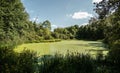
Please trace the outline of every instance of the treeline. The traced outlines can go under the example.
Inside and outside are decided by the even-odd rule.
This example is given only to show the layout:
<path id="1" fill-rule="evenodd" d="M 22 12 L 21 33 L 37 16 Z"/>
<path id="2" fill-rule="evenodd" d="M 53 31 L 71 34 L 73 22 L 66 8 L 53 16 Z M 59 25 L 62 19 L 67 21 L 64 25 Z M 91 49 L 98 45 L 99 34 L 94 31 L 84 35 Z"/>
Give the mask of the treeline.
<path id="1" fill-rule="evenodd" d="M 76 35 L 79 28 L 79 26 L 77 25 L 73 25 L 75 26 L 72 26 L 64 28 L 58 28 L 54 29 L 54 31 L 52 35 L 54 38 L 59 39 L 65 39 L 63 40 L 72 39 L 76 39 Z"/>
<path id="2" fill-rule="evenodd" d="M 94 9 L 97 14 L 98 14 L 98 18 L 93 17 L 93 18 L 90 19 L 88 25 L 80 26 L 76 25 L 68 27 L 62 28 L 56 28 L 52 33 L 51 28 L 51 24 L 49 20 L 47 20 L 42 23 L 38 23 L 30 21 L 29 20 L 29 16 L 25 10 L 24 6 L 23 5 L 20 1 L 21 0 L 11 0 L 13 1 L 5 0 L 1 0 L 0 5 L 1 3 L 0 10 L 0 47 L 9 46 L 15 45 L 28 42 L 39 42 L 43 40 L 60 39 L 76 39 L 93 40 L 104 40 L 104 42 L 110 45 L 115 44 L 120 41 L 120 36 L 119 32 L 120 26 L 120 14 L 119 1 L 113 1 L 109 0 L 109 1 L 104 0 L 99 3 L 95 3 L 96 8 Z"/>
<path id="3" fill-rule="evenodd" d="M 81 25 L 83 26 L 75 25 L 63 28 L 58 28 L 54 29 L 54 33 L 53 31 L 52 35 L 54 38 L 67 40 L 68 39 L 77 39 L 81 40 L 79 39 L 86 40 L 101 40 L 105 38 L 104 33 L 104 25 L 100 23 L 100 20 L 99 22 L 94 18 L 90 18 L 95 20 L 95 21 L 90 23 L 87 25 Z"/>
<path id="4" fill-rule="evenodd" d="M 27 40 L 26 37 L 29 37 L 30 34 L 32 34 L 33 28 L 30 27 L 34 27 L 33 26 L 29 20 L 28 21 L 29 17 L 23 6 L 23 5 L 20 0 L 1 0 L 0 3 L 0 41 L 1 39 L 0 43 L 0 47 L 10 47 L 12 48 L 16 45 L 26 41 Z"/>
<path id="5" fill-rule="evenodd" d="M 35 52 L 32 52 L 28 50 L 24 50 L 23 52 L 19 53 L 14 52 L 14 47 L 20 44 L 25 43 L 32 42 L 36 42 L 36 40 L 47 39 L 52 38 L 47 35 L 51 34 L 50 30 L 52 28 L 48 26 L 50 24 L 49 21 L 46 21 L 41 24 L 42 25 L 37 25 L 35 22 L 29 21 L 29 16 L 25 10 L 25 9 L 22 3 L 21 4 L 21 0 L 1 0 L 0 3 L 0 73 L 33 73 L 37 71 L 38 71 L 37 68 L 38 62 L 38 58 Z M 40 35 L 39 33 L 40 31 Z"/>
<path id="6" fill-rule="evenodd" d="M 94 10 L 98 15 L 98 17 L 93 17 L 90 19 L 88 24 L 86 25 L 85 25 L 78 27 L 78 25 L 68 27 L 64 28 L 58 28 L 54 30 L 54 32 L 58 38 L 67 39 L 73 39 L 73 38 L 77 39 L 92 40 L 103 40 L 103 42 L 109 45 L 109 48 L 115 47 L 115 45 L 120 46 L 120 1 L 118 0 L 112 1 L 114 0 L 102 0 L 102 1 L 98 3 L 94 3 L 96 7 L 95 6 Z"/>
<path id="7" fill-rule="evenodd" d="M 30 21 L 29 20 L 29 16 L 25 10 L 20 0 L 1 0 L 0 3 L 0 73 L 32 73 L 36 72 L 43 73 L 62 73 L 60 72 L 67 73 L 72 73 L 70 72 L 77 73 L 88 73 L 89 70 L 89 73 L 120 73 L 120 54 L 119 56 L 120 50 L 120 1 L 118 0 L 103 0 L 99 3 L 95 3 L 96 8 L 94 9 L 97 14 L 98 14 L 98 18 L 91 18 L 88 25 L 82 26 L 75 25 L 73 26 L 62 28 L 56 28 L 53 33 L 52 31 L 51 33 L 51 25 L 50 21 L 47 20 L 42 23 L 38 23 Z M 39 59 L 34 52 L 26 51 L 21 52 L 23 53 L 14 53 L 13 48 L 17 45 L 23 43 L 36 42 L 40 42 L 43 40 L 50 40 L 53 39 L 76 39 L 93 40 L 97 40 L 102 39 L 105 44 L 106 42 L 109 46 L 110 50 L 107 56 L 106 57 L 102 57 L 102 55 L 97 56 L 95 60 L 88 55 L 84 55 L 76 54 L 66 55 L 66 57 L 64 57 L 60 55 L 48 58 L 44 57 L 42 59 L 42 63 L 37 63 L 40 61 Z"/>
<path id="8" fill-rule="evenodd" d="M 47 20 L 42 23 L 39 23 L 33 22 L 29 20 L 29 16 L 25 10 L 24 6 L 23 5 L 20 0 L 1 0 L 0 3 L 0 47 L 10 47 L 12 48 L 17 45 L 23 43 L 36 42 L 40 42 L 42 40 L 47 40 L 52 39 L 54 38 L 50 35 L 52 34 L 51 31 L 51 23 Z"/>
<path id="9" fill-rule="evenodd" d="M 98 32 L 99 30 L 100 32 L 98 36 L 101 36 L 103 38 L 103 42 L 108 44 L 109 46 L 109 48 L 118 48 L 118 45 L 120 48 L 120 30 L 119 32 L 120 28 L 120 1 L 118 0 L 107 0 L 109 1 L 105 0 L 103 0 L 99 3 L 95 3 L 96 8 L 94 10 L 98 15 L 97 21 L 95 21 L 93 20 L 91 24 L 97 24 L 95 25 L 101 28 L 98 28 Z"/>
<path id="10" fill-rule="evenodd" d="M 75 25 L 63 28 L 58 28 L 54 29 L 54 33 L 53 31 L 52 34 L 54 38 L 67 40 L 68 39 L 78 39 L 81 40 L 79 39 L 84 40 L 103 40 L 105 38 L 105 34 L 106 34 L 105 30 L 107 30 L 107 26 L 106 28 L 107 24 L 103 23 L 103 20 L 100 20 L 96 18 L 92 18 L 88 21 L 90 22 L 86 25 L 84 25 L 78 26 L 80 25 Z"/>
<path id="11" fill-rule="evenodd" d="M 101 24 L 96 22 L 92 22 L 92 23 L 87 24 L 89 25 L 82 26 L 80 27 L 77 33 L 76 38 L 78 39 L 91 40 L 100 40 L 104 39 L 104 33 L 103 29 L 104 29 L 102 25 Z"/>

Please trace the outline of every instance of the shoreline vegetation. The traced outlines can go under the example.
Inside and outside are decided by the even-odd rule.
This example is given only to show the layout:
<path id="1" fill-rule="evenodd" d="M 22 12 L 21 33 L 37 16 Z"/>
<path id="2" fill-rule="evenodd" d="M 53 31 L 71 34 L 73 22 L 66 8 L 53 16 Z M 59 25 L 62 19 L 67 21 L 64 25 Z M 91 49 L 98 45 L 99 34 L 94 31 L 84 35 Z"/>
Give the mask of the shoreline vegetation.
<path id="1" fill-rule="evenodd" d="M 63 40 L 60 39 L 52 39 L 48 40 L 43 40 L 37 41 L 27 42 L 30 43 L 46 43 L 55 42 L 59 42 Z"/>
<path id="2" fill-rule="evenodd" d="M 120 0 L 102 0 L 102 1 L 98 3 L 94 3 L 95 7 L 94 10 L 96 14 L 97 12 L 97 17 L 93 17 L 89 20 L 87 25 L 81 25 L 83 26 L 75 25 L 71 26 L 62 28 L 55 28 L 52 32 L 51 29 L 52 23 L 48 20 L 41 22 L 37 23 L 35 20 L 34 22 L 29 20 L 29 15 L 25 9 L 23 3 L 19 0 L 1 0 L 0 3 L 0 73 L 120 73 Z M 100 49 L 100 51 L 96 54 L 96 58 L 94 58 L 89 54 L 84 54 L 85 50 L 96 51 L 98 51 L 94 48 Z M 25 49 L 20 52 L 13 51 L 15 47 L 22 44 L 23 45 L 23 49 Z M 106 44 L 107 45 L 105 45 L 98 43 L 94 42 L 86 41 L 86 45 L 84 41 L 80 41 L 80 40 L 89 40 L 94 41 L 99 40 L 103 40 L 102 42 Z M 69 44 L 64 44 L 62 40 L 70 40 L 76 39 L 81 43 L 76 43 L 72 41 L 69 41 Z M 107 52 L 105 56 L 102 52 L 101 46 L 107 47 L 108 49 L 108 54 Z M 40 54 L 43 54 L 43 57 L 41 58 L 38 57 L 37 52 L 41 51 L 41 50 L 45 52 L 40 52 Z M 28 44 L 27 44 L 29 48 L 26 50 L 24 46 L 24 43 L 30 43 Z M 70 49 L 71 48 L 73 53 L 67 52 L 65 56 L 64 57 L 64 53 Z M 60 55 L 59 53 L 55 54 L 56 51 L 57 50 L 61 50 L 61 51 Z M 78 52 L 83 51 L 83 54 L 82 54 Z M 60 46 L 58 42 L 62 42 Z M 47 49 L 46 48 L 50 47 L 50 49 L 45 50 Z M 33 48 L 35 51 L 29 49 Z M 51 53 L 55 55 L 50 56 L 52 55 L 49 53 Z M 20 48 L 16 50 L 20 51 Z M 53 45 L 56 46 L 54 49 Z M 71 47 L 74 45 L 76 47 Z M 52 46 L 49 45 L 52 44 Z M 38 42 L 43 42 L 41 43 Z M 38 48 L 43 48 L 41 49 Z M 73 51 L 78 51 L 76 52 Z"/>

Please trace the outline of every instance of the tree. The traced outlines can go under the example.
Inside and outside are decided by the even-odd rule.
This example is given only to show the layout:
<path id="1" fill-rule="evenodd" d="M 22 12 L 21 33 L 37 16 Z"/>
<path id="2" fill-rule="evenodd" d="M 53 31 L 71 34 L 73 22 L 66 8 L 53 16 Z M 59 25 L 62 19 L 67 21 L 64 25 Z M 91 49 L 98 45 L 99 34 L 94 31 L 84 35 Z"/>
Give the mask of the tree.
<path id="1" fill-rule="evenodd" d="M 1 7 L 0 5 L 0 36 L 1 37 L 0 40 L 1 40 L 0 43 L 2 43 L 1 45 L 7 46 L 11 44 L 11 43 L 15 44 L 16 43 L 20 43 L 15 39 L 22 38 L 26 32 L 25 32 L 27 25 L 28 27 L 27 21 L 28 23 L 28 14 L 26 12 L 24 7 L 23 6 L 23 5 L 20 0 L 1 0 L 0 3 Z M 1 33 L 5 33 L 3 34 L 1 34 Z"/>
<path id="2" fill-rule="evenodd" d="M 119 12 L 120 10 L 120 1 L 118 0 L 102 0 L 102 1 L 98 3 L 94 3 L 96 7 L 94 10 L 98 15 L 99 17 L 97 18 L 102 19 L 106 17 L 107 17 L 114 12 Z"/>
<path id="3" fill-rule="evenodd" d="M 47 29 L 51 30 L 51 25 L 50 21 L 47 20 L 43 22 L 42 25 L 44 28 L 49 28 Z"/>

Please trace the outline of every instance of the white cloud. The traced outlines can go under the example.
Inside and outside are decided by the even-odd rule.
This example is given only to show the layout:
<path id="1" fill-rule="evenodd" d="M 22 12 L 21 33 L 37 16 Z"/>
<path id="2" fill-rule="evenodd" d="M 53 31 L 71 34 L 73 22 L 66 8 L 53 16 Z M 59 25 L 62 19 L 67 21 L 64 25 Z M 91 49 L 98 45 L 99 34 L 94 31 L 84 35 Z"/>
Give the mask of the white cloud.
<path id="1" fill-rule="evenodd" d="M 53 25 L 52 23 L 51 27 L 56 28 L 57 28 L 57 25 Z"/>
<path id="2" fill-rule="evenodd" d="M 52 27 L 51 31 L 55 31 L 53 30 L 59 26 L 52 24 L 51 27 Z"/>
<path id="3" fill-rule="evenodd" d="M 89 12 L 84 12 L 78 11 L 80 12 L 76 12 L 74 13 L 69 15 L 69 17 L 72 17 L 74 19 L 85 19 L 89 17 L 93 17 L 93 15 L 88 13 Z M 67 14 L 67 16 L 68 16 L 68 15 Z"/>
<path id="4" fill-rule="evenodd" d="M 89 23 L 84 23 L 80 25 L 80 26 L 84 25 L 83 26 L 88 24 Z"/>
<path id="5" fill-rule="evenodd" d="M 102 1 L 103 0 L 92 0 L 92 3 L 98 3 Z"/>

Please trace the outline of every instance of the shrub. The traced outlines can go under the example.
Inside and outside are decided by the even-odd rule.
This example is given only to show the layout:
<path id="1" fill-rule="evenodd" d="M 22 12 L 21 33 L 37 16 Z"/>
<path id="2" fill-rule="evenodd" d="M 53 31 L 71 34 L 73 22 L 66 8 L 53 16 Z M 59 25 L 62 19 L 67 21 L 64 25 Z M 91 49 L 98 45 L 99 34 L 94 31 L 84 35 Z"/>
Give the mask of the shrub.
<path id="1" fill-rule="evenodd" d="M 49 60 L 46 60 L 46 57 L 43 58 L 42 63 L 40 68 L 40 72 L 43 73 L 93 73 L 94 71 L 94 66 L 93 59 L 88 55 L 84 55 L 76 53 L 77 54 L 68 54 L 65 56 L 59 55 L 57 54 L 53 57 L 49 58 Z"/>
<path id="2" fill-rule="evenodd" d="M 37 71 L 36 68 L 37 70 L 37 58 L 36 53 L 32 52 L 28 50 L 24 50 L 23 52 L 19 54 L 20 53 L 15 53 L 12 49 L 6 48 L 0 48 L 0 73 L 33 73 Z"/>
<path id="3" fill-rule="evenodd" d="M 108 55 L 107 59 L 109 64 L 108 66 L 110 69 L 112 73 L 120 73 L 120 48 L 114 48 L 113 50 L 112 48 Z"/>

